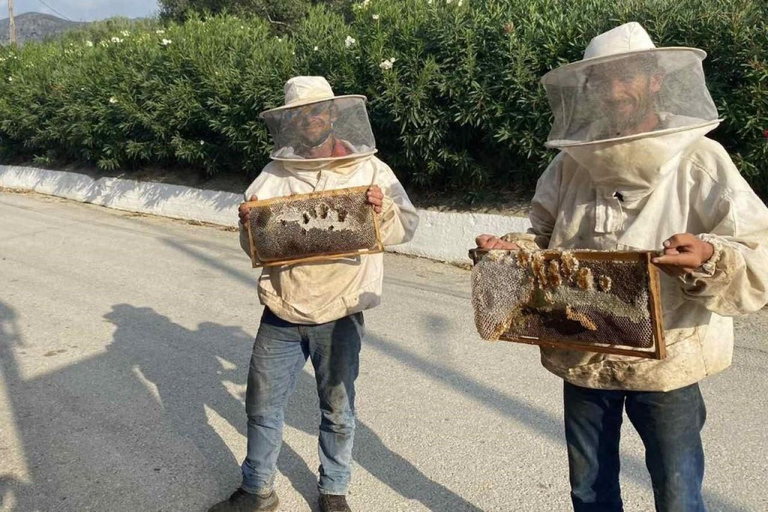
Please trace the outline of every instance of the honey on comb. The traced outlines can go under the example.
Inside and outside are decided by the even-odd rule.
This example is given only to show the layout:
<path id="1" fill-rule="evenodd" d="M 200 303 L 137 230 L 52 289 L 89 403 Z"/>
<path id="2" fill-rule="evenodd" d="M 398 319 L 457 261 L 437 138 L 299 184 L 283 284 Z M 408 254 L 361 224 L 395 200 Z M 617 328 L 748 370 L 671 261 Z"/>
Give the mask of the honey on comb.
<path id="1" fill-rule="evenodd" d="M 375 214 L 365 195 L 366 186 L 325 192 L 299 195 L 252 203 L 249 227 L 253 250 L 260 264 L 269 264 L 273 262 L 298 262 L 310 258 L 314 259 L 361 253 L 380 252 L 381 244 Z"/>

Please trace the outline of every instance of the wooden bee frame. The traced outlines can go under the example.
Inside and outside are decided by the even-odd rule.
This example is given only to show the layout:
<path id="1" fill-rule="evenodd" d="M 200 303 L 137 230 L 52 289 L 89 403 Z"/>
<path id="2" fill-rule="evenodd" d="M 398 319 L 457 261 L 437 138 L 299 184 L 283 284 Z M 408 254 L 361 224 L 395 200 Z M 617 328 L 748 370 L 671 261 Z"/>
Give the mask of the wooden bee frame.
<path id="1" fill-rule="evenodd" d="M 473 249 L 469 253 L 474 263 L 472 293 L 476 325 L 481 336 L 490 340 L 501 340 L 556 348 L 658 359 L 666 357 L 660 295 L 659 270 L 650 262 L 657 252 L 579 251 L 514 251 Z M 508 290 L 523 283 L 516 292 L 509 292 L 510 300 L 504 299 L 505 281 L 518 280 L 506 285 Z M 611 271 L 616 279 L 623 277 L 614 288 Z M 593 275 L 599 270 L 602 275 Z M 634 338 L 628 334 L 639 334 Z M 566 300 L 573 300 L 570 306 Z"/>
<path id="2" fill-rule="evenodd" d="M 378 215 L 367 201 L 366 192 L 369 187 L 356 187 L 287 196 L 244 203 L 251 208 L 247 227 L 253 268 L 319 261 L 383 252 Z"/>

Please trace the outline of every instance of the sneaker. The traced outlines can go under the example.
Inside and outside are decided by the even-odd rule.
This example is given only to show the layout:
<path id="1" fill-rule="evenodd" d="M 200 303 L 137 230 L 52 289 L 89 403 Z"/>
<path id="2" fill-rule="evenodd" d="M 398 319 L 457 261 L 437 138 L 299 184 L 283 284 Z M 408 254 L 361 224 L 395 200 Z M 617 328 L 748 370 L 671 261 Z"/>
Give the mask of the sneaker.
<path id="1" fill-rule="evenodd" d="M 239 488 L 227 499 L 211 507 L 207 512 L 252 512 L 273 511 L 277 509 L 279 502 L 276 492 L 273 490 L 270 494 L 266 495 L 253 494 Z"/>
<path id="2" fill-rule="evenodd" d="M 347 503 L 345 495 L 320 494 L 319 503 L 321 512 L 351 512 L 351 510 Z"/>

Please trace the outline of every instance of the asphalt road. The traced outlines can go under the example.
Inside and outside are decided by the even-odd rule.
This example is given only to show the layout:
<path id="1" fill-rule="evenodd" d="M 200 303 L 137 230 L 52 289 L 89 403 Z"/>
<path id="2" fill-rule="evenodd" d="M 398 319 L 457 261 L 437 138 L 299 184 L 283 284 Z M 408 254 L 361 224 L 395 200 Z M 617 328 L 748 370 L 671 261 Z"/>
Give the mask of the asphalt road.
<path id="1" fill-rule="evenodd" d="M 245 450 L 243 397 L 250 351 L 261 311 L 255 289 L 256 272 L 239 248 L 236 232 L 126 213 L 41 196 L 0 192 L 0 511 L 201 511 L 239 486 L 239 465 Z M 356 467 L 349 499 L 354 511 L 569 511 L 566 456 L 562 432 L 562 383 L 539 366 L 536 347 L 481 342 L 474 329 L 469 298 L 469 272 L 448 265 L 387 254 L 384 305 L 366 314 L 367 333 L 358 388 L 358 425 L 354 455 Z M 737 322 L 738 338 L 733 367 L 702 384 L 709 411 L 704 433 L 707 464 L 705 491 L 710 511 L 768 511 L 768 341 L 768 315 L 765 311 Z M 320 417 L 309 363 L 286 410 L 286 426 L 277 487 L 285 511 L 315 510 L 316 429 Z M 648 511 L 654 509 L 640 441 L 628 421 L 624 425 L 622 482 L 627 511 Z"/>

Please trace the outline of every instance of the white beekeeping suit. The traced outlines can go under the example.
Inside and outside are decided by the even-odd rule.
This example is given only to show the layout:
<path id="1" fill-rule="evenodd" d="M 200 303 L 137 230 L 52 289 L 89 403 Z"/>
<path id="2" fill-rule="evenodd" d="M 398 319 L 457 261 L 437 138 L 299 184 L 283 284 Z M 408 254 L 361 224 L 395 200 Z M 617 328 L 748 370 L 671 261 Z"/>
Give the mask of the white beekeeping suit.
<path id="1" fill-rule="evenodd" d="M 267 165 L 245 192 L 246 201 L 255 195 L 260 200 L 344 188 L 378 185 L 384 194 L 380 222 L 383 245 L 401 244 L 411 239 L 418 224 L 418 215 L 404 189 L 391 169 L 375 156 L 375 142 L 367 115 L 364 95 L 335 96 L 328 82 L 322 77 L 298 76 L 285 83 L 285 105 L 262 113 L 274 142 L 274 149 L 270 155 L 273 161 Z M 381 300 L 383 269 L 383 254 L 371 254 L 337 260 L 263 268 L 258 287 L 260 301 L 282 319 L 299 324 L 317 324 L 327 322 L 375 307 Z M 248 237 L 241 225 L 241 246 L 250 255 Z"/>
<path id="2" fill-rule="evenodd" d="M 555 116 L 547 146 L 562 150 L 539 179 L 530 217 L 538 245 L 559 249 L 580 248 L 608 250 L 659 250 L 666 239 L 678 233 L 691 233 L 714 245 L 714 254 L 700 269 L 678 278 L 662 275 L 663 317 L 668 357 L 658 362 L 630 357 L 541 348 L 543 366 L 572 384 L 590 388 L 665 391 L 687 386 L 728 367 L 733 353 L 733 329 L 730 317 L 759 310 L 768 300 L 768 210 L 744 180 L 723 148 L 705 135 L 718 126 L 717 110 L 706 88 L 702 65 L 705 52 L 690 48 L 657 48 L 638 23 L 628 23 L 594 38 L 586 50 L 583 60 L 555 69 L 542 78 Z M 532 236 L 518 235 L 517 239 L 530 245 Z"/>

